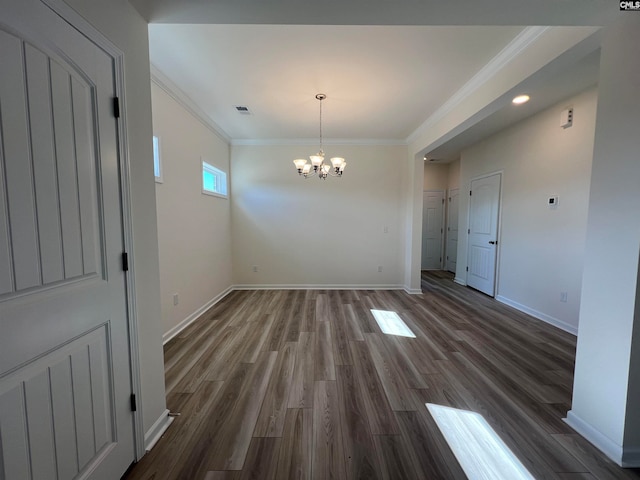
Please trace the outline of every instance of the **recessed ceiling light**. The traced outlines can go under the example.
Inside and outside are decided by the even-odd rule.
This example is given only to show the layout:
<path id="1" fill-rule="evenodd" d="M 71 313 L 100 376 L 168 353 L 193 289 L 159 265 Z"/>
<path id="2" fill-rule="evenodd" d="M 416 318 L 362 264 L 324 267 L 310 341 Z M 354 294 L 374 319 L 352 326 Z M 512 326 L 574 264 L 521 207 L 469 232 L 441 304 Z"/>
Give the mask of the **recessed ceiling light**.
<path id="1" fill-rule="evenodd" d="M 531 98 L 527 95 L 518 95 L 520 96 L 516 96 L 512 101 L 512 103 L 517 104 L 522 104 L 528 102 L 530 99 Z"/>

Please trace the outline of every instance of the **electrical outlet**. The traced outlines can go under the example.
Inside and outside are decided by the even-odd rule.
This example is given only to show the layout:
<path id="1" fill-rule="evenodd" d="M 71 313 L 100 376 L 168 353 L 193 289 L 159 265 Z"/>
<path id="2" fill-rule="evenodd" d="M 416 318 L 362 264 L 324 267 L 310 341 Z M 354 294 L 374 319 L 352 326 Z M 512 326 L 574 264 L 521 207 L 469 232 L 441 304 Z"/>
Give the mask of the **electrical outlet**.
<path id="1" fill-rule="evenodd" d="M 383 266 L 378 266 L 378 272 L 382 272 L 383 270 Z"/>
<path id="2" fill-rule="evenodd" d="M 179 304 L 179 295 L 178 293 L 174 293 L 173 296 L 173 305 L 176 306 Z"/>
<path id="3" fill-rule="evenodd" d="M 252 271 L 255 273 L 259 272 L 258 271 L 258 267 L 257 265 L 253 265 L 252 267 Z"/>
<path id="4" fill-rule="evenodd" d="M 567 301 L 568 293 L 566 292 L 560 292 L 560 300 L 561 302 L 566 303 Z"/>

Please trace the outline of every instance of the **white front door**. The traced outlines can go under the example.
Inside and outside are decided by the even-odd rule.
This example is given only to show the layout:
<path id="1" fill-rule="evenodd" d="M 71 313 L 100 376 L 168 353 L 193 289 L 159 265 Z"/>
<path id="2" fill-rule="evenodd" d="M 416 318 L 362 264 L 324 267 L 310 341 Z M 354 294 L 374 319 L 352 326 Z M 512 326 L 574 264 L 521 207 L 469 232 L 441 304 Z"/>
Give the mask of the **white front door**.
<path id="1" fill-rule="evenodd" d="M 131 404 L 131 378 L 125 276 L 122 263 L 123 235 L 120 194 L 117 125 L 113 108 L 115 69 L 113 59 L 38 0 L 3 1 L 0 26 L 0 478 L 8 480 L 37 479 L 118 479 L 134 459 L 134 437 Z"/>
<path id="2" fill-rule="evenodd" d="M 499 208 L 501 181 L 501 174 L 496 174 L 472 180 L 470 192 L 468 266 L 467 285 L 491 296 L 495 295 L 495 274 L 497 253 Z"/>
<path id="3" fill-rule="evenodd" d="M 422 270 L 442 269 L 442 261 L 443 231 L 444 191 L 425 191 L 423 194 L 423 224 L 422 247 Z"/>
<path id="4" fill-rule="evenodd" d="M 459 196 L 459 188 L 449 190 L 447 221 L 448 226 L 447 231 L 446 265 L 447 270 L 454 273 L 456 273 L 458 240 L 458 233 L 459 229 L 458 224 Z"/>

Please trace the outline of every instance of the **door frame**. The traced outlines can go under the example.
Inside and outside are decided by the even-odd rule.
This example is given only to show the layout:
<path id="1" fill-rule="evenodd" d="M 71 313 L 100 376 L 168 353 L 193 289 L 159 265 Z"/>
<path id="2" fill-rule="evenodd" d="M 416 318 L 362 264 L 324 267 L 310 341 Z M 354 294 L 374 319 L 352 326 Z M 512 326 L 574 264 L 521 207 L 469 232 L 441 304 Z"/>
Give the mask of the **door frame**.
<path id="1" fill-rule="evenodd" d="M 451 192 L 456 191 L 458 196 L 458 206 L 457 210 L 458 216 L 458 223 L 457 227 L 459 227 L 459 223 L 460 201 L 460 187 L 456 187 L 454 188 L 448 188 L 446 191 L 446 196 L 445 200 L 446 206 L 446 213 L 445 236 L 445 247 L 443 267 L 444 271 L 449 271 L 448 266 L 449 246 L 450 234 L 449 236 L 451 225 L 450 221 L 451 205 Z M 455 240 L 457 245 L 459 241 L 459 228 L 458 229 L 458 238 Z M 457 248 L 456 246 L 456 267 L 457 265 Z M 455 273 L 455 271 L 451 273 Z"/>
<path id="2" fill-rule="evenodd" d="M 131 390 L 138 400 L 136 409 L 133 413 L 134 451 L 135 461 L 139 461 L 145 453 L 142 398 L 141 391 L 140 356 L 136 300 L 135 269 L 131 192 L 131 181 L 127 127 L 124 66 L 125 62 L 123 52 L 78 13 L 62 0 L 39 0 L 111 57 L 113 61 L 115 73 L 114 79 L 116 95 L 119 99 L 120 114 L 117 120 L 119 177 L 124 250 L 128 253 L 128 269 L 125 273 L 127 319 L 131 368 Z"/>
<path id="3" fill-rule="evenodd" d="M 447 191 L 442 189 L 431 189 L 427 190 L 423 190 L 423 194 L 422 197 L 424 206 L 424 193 L 441 193 L 445 201 L 442 205 L 441 237 L 440 242 L 440 259 L 439 266 L 442 271 L 444 263 L 445 237 L 445 231 L 447 210 L 447 206 L 446 201 Z M 424 209 L 423 207 L 422 220 L 422 224 L 421 245 L 424 238 L 424 228 L 425 224 L 424 219 Z M 420 266 L 422 272 L 422 251 L 421 256 Z"/>
<path id="4" fill-rule="evenodd" d="M 475 176 L 470 179 L 468 185 L 468 191 L 471 191 L 471 185 L 473 181 L 478 180 L 496 175 L 500 175 L 500 185 L 498 203 L 498 209 L 496 233 L 496 240 L 497 238 L 494 280 L 494 294 L 492 298 L 496 298 L 499 294 L 498 288 L 499 286 L 500 258 L 500 254 L 502 243 L 501 236 L 503 195 L 504 175 L 504 169 L 499 170 L 484 174 Z M 467 228 L 468 230 L 466 242 L 466 260 L 467 268 L 465 272 L 465 285 L 468 285 L 468 274 L 469 252 L 470 245 L 469 240 L 470 222 L 471 218 L 470 213 L 471 211 L 469 199 L 467 206 Z"/>

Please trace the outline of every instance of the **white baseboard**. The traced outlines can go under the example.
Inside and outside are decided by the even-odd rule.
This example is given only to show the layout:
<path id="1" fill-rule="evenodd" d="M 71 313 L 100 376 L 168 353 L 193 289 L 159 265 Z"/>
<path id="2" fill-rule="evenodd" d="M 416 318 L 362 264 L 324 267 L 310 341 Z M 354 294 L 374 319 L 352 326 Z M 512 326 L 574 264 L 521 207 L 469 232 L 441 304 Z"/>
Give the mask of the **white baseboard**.
<path id="1" fill-rule="evenodd" d="M 173 422 L 174 418 L 169 416 L 169 411 L 167 408 L 162 414 L 156 421 L 145 435 L 144 441 L 145 449 L 147 452 L 151 450 L 167 429 L 170 425 Z"/>
<path id="2" fill-rule="evenodd" d="M 229 286 L 228 288 L 201 307 L 168 331 L 163 336 L 163 345 L 165 344 L 177 335 L 210 308 L 221 300 L 231 292 L 234 288 Z"/>
<path id="3" fill-rule="evenodd" d="M 401 285 L 395 285 L 373 284 L 374 285 L 358 284 L 329 285 L 323 284 L 241 284 L 239 285 L 234 285 L 232 290 L 261 290 L 265 289 L 272 290 L 403 290 L 406 288 Z"/>
<path id="4" fill-rule="evenodd" d="M 464 286 L 466 286 L 467 285 L 466 280 L 456 276 L 453 281 L 458 284 Z"/>
<path id="5" fill-rule="evenodd" d="M 422 289 L 412 289 L 406 286 L 402 289 L 408 294 L 414 295 L 421 294 L 423 293 Z"/>
<path id="6" fill-rule="evenodd" d="M 496 295 L 495 299 L 500 302 L 552 325 L 569 333 L 577 336 L 578 330 L 576 327 L 556 318 L 538 311 L 514 301 L 500 295 Z"/>
<path id="7" fill-rule="evenodd" d="M 623 462 L 625 458 L 624 452 L 622 447 L 603 434 L 598 430 L 578 416 L 571 410 L 567 412 L 567 417 L 563 420 L 578 433 L 591 443 L 613 461 L 620 466 L 625 467 L 639 466 L 639 462 L 634 465 L 628 465 Z M 640 458 L 640 452 L 636 450 L 630 454 L 637 463 Z M 633 460 L 631 458 L 626 461 Z"/>

